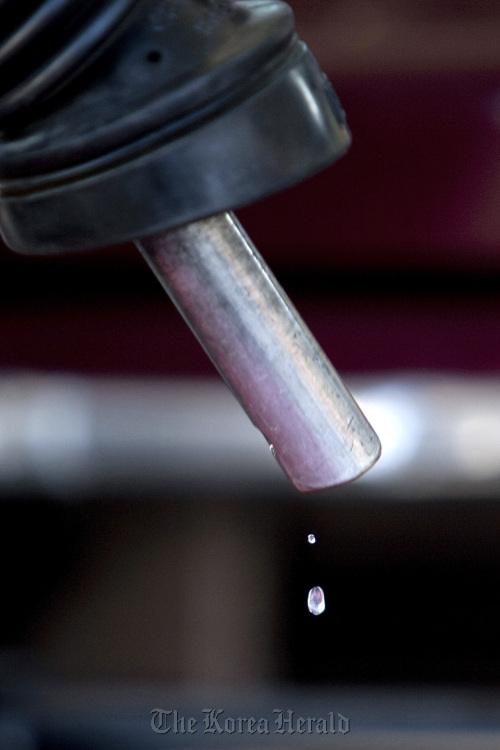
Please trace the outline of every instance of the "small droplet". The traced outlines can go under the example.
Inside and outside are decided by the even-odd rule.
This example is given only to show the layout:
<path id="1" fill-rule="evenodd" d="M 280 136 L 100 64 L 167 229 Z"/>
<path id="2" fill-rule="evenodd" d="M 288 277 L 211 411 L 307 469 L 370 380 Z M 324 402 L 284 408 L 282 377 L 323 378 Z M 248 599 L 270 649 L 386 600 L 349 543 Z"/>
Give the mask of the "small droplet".
<path id="1" fill-rule="evenodd" d="M 311 533 L 311 534 L 308 535 L 307 540 L 309 544 L 314 544 L 316 543 L 316 539 L 315 535 Z"/>
<path id="2" fill-rule="evenodd" d="M 271 444 L 269 444 L 269 448 L 271 453 L 275 458 L 276 454 L 276 451 L 274 446 L 271 442 Z"/>
<path id="3" fill-rule="evenodd" d="M 318 615 L 322 614 L 325 610 L 325 599 L 324 592 L 322 588 L 317 586 L 310 589 L 307 600 L 308 608 L 310 612 L 314 615 Z"/>

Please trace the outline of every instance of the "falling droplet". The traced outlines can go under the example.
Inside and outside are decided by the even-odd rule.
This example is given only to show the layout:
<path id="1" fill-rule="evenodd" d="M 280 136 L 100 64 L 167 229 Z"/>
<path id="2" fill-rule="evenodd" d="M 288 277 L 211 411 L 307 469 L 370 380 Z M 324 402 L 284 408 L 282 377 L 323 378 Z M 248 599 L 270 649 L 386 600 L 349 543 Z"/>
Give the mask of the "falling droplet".
<path id="1" fill-rule="evenodd" d="M 307 540 L 309 544 L 314 544 L 316 543 L 316 539 L 315 535 L 311 533 L 311 534 L 308 535 Z"/>
<path id="2" fill-rule="evenodd" d="M 309 611 L 314 615 L 318 615 L 322 614 L 325 610 L 325 599 L 324 592 L 322 588 L 317 586 L 310 589 L 308 596 L 307 602 Z"/>

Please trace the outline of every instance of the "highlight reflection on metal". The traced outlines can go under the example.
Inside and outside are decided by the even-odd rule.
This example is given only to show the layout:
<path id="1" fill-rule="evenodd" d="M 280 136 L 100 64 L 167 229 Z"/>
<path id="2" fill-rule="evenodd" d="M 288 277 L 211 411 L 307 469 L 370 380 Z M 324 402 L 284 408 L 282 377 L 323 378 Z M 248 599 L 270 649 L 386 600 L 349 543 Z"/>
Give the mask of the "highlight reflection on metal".
<path id="1" fill-rule="evenodd" d="M 337 485 L 353 480 L 368 470 L 378 458 L 380 451 L 378 438 L 314 339 L 235 218 L 228 214 L 221 214 L 138 242 L 139 247 L 177 307 L 252 420 L 267 439 L 277 460 L 296 487 L 303 492 Z"/>

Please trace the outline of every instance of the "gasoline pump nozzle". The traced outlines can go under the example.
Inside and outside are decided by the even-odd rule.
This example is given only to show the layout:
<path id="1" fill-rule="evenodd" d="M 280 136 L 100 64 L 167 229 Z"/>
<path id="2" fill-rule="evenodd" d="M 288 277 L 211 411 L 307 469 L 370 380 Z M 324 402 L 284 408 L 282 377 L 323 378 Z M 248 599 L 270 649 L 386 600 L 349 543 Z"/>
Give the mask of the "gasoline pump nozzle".
<path id="1" fill-rule="evenodd" d="M 276 0 L 99 0 L 46 0 L 25 11 L 13 0 L 4 0 L 0 9 L 0 225 L 5 241 L 14 250 L 33 254 L 80 250 L 134 240 L 244 409 L 269 442 L 278 461 L 297 488 L 306 491 L 342 484 L 363 474 L 377 459 L 381 448 L 376 435 L 231 212 L 305 178 L 339 158 L 350 145 L 350 136 L 336 95 L 305 45 L 297 38 L 291 8 Z"/>

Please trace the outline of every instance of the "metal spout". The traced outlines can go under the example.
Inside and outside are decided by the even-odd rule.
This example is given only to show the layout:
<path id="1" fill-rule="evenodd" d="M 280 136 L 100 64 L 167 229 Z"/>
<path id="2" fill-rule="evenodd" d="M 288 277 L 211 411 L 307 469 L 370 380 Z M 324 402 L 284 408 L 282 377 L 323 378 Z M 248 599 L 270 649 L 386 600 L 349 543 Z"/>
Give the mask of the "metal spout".
<path id="1" fill-rule="evenodd" d="M 265 436 L 277 460 L 296 488 L 304 492 L 323 489 L 352 481 L 367 471 L 381 454 L 379 440 L 349 392 L 235 217 L 225 212 L 139 241 L 138 247 L 226 382 L 253 422 Z"/>

